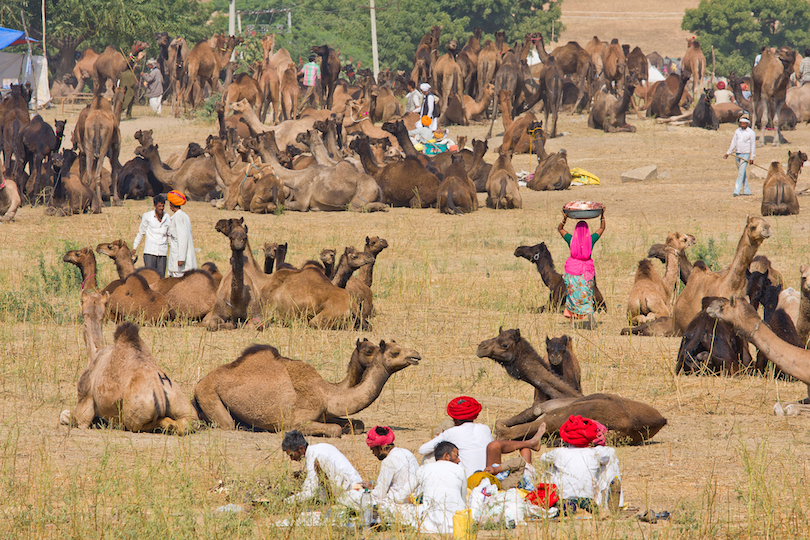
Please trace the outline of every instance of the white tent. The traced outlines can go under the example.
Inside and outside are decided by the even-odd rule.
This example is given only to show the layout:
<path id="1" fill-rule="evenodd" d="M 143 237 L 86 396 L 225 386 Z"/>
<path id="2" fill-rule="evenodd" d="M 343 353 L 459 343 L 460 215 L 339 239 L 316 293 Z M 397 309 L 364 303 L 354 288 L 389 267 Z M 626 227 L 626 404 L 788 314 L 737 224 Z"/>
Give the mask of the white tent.
<path id="1" fill-rule="evenodd" d="M 35 106 L 44 106 L 51 100 L 48 77 L 47 60 L 44 56 L 31 56 L 25 53 L 0 53 L 0 88 L 7 89 L 13 84 L 30 82 L 32 86 L 36 91 L 32 93 L 31 104 Z M 24 32 L 0 27 L 0 49 L 13 45 L 18 45 L 33 41 L 25 36 Z"/>

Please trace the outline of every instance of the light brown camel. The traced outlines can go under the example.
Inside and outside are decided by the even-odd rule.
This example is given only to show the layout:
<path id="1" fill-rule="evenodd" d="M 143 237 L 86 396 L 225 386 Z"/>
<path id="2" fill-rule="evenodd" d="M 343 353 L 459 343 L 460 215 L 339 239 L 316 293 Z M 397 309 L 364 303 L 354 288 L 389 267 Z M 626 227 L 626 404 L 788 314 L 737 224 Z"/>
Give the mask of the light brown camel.
<path id="1" fill-rule="evenodd" d="M 93 190 L 92 213 L 101 213 L 102 173 L 104 158 L 109 159 L 111 167 L 111 189 L 113 197 L 113 205 L 121 205 L 118 189 L 118 177 L 121 167 L 119 160 L 121 137 L 119 127 L 121 111 L 123 106 L 124 88 L 120 87 L 115 90 L 113 105 L 101 96 L 96 96 L 91 104 L 80 113 L 74 132 L 74 150 L 79 148 L 80 179 Z"/>
<path id="2" fill-rule="evenodd" d="M 0 173 L 0 215 L 0 222 L 6 222 L 13 221 L 17 211 L 21 205 L 22 201 L 19 190 L 16 183 L 13 179 L 5 177 Z"/>
<path id="3" fill-rule="evenodd" d="M 487 40 L 478 55 L 477 76 L 477 93 L 476 98 L 480 100 L 487 85 L 494 82 L 496 72 L 500 68 L 501 60 L 501 55 L 497 48 L 496 44 L 490 40 Z"/>
<path id="4" fill-rule="evenodd" d="M 647 107 L 646 114 L 647 117 L 667 118 L 673 116 L 677 116 L 681 114 L 680 103 L 687 82 L 691 77 L 691 73 L 688 69 L 684 69 L 679 78 L 679 84 L 677 90 L 673 92 L 665 81 L 658 84 Z"/>
<path id="5" fill-rule="evenodd" d="M 810 85 L 806 84 L 787 88 L 786 92 L 785 105 L 791 109 L 795 114 L 799 123 L 804 122 L 810 122 Z"/>
<path id="6" fill-rule="evenodd" d="M 129 54 L 127 58 L 118 50 L 109 45 L 100 56 L 98 56 L 89 72 L 93 80 L 94 90 L 94 97 L 99 97 L 102 93 L 108 79 L 116 85 L 121 74 L 128 66 L 133 66 L 144 57 L 145 51 L 149 46 L 149 44 L 141 41 L 135 41 L 132 46 Z"/>
<path id="7" fill-rule="evenodd" d="M 83 213 L 89 209 L 93 198 L 93 194 L 89 187 L 80 180 L 78 170 L 72 170 L 78 156 L 71 149 L 64 149 L 61 154 L 53 154 L 50 159 L 53 168 L 54 180 L 53 195 L 49 200 L 45 211 L 46 215 L 57 216 L 65 216 Z"/>
<path id="8" fill-rule="evenodd" d="M 588 120 L 588 126 L 595 129 L 602 129 L 606 132 L 610 133 L 619 132 L 636 132 L 636 127 L 627 123 L 626 116 L 636 86 L 633 77 L 628 77 L 625 82 L 621 101 L 613 95 L 607 92 L 598 92 L 595 98 Z"/>
<path id="9" fill-rule="evenodd" d="M 784 45 L 774 53 L 768 48 L 763 51 L 760 62 L 752 69 L 751 76 L 753 86 L 751 100 L 756 118 L 752 118 L 752 122 L 756 123 L 760 120 L 759 115 L 763 110 L 765 117 L 762 123 L 762 131 L 759 144 L 764 145 L 765 129 L 771 124 L 777 129 L 771 146 L 777 146 L 784 141 L 780 131 L 781 119 L 781 112 L 785 104 L 787 87 L 796 52 Z"/>
<path id="10" fill-rule="evenodd" d="M 464 94 L 463 98 L 465 105 L 463 110 L 456 95 L 451 96 L 445 117 L 447 122 L 462 125 L 468 125 L 475 120 L 479 119 L 484 112 L 488 109 L 494 95 L 494 87 L 490 82 L 484 89 L 481 98 L 477 101 L 468 95 Z"/>
<path id="11" fill-rule="evenodd" d="M 210 272 L 203 268 L 186 271 L 182 277 L 169 277 L 158 280 L 150 285 L 151 289 L 165 297 L 171 310 L 175 313 L 176 318 L 192 320 L 202 320 L 211 310 L 216 302 L 218 285 Z"/>
<path id="12" fill-rule="evenodd" d="M 746 224 L 739 241 L 734 258 L 730 266 L 717 272 L 712 272 L 707 269 L 695 266 L 690 274 L 688 282 L 676 301 L 673 311 L 673 315 L 676 331 L 684 332 L 690 321 L 702 310 L 701 304 L 703 297 L 712 296 L 727 298 L 744 294 L 747 285 L 746 272 L 759 247 L 771 234 L 770 225 L 763 219 L 759 217 L 748 217 Z"/>
<path id="13" fill-rule="evenodd" d="M 293 63 L 280 75 L 279 92 L 279 99 L 281 107 L 281 114 L 284 120 L 293 120 L 298 118 L 297 111 L 300 90 L 296 76 L 297 71 Z"/>
<path id="14" fill-rule="evenodd" d="M 795 192 L 796 183 L 804 163 L 807 159 L 807 155 L 800 151 L 795 153 L 788 151 L 788 163 L 789 173 L 785 173 L 778 161 L 773 161 L 770 166 L 763 187 L 763 193 L 761 207 L 762 216 L 775 215 L 792 215 L 799 214 L 800 208 L 798 199 Z"/>
<path id="15" fill-rule="evenodd" d="M 226 89 L 222 97 L 225 107 L 225 111 L 229 109 L 231 104 L 237 101 L 244 99 L 252 106 L 257 115 L 261 115 L 264 102 L 264 93 L 261 88 L 259 82 L 246 73 L 241 73 L 234 76 L 234 80 Z"/>
<path id="16" fill-rule="evenodd" d="M 219 187 L 227 200 L 229 194 L 228 189 L 221 177 L 217 174 L 217 170 L 212 158 L 207 156 L 201 156 L 184 161 L 177 170 L 165 168 L 160 157 L 157 143 L 146 147 L 137 147 L 135 154 L 149 161 L 156 178 L 171 189 L 178 190 L 185 194 L 188 199 L 194 201 L 206 201 L 210 199 L 210 193 Z"/>
<path id="17" fill-rule="evenodd" d="M 565 75 L 575 77 L 578 92 L 576 100 L 576 106 L 574 112 L 578 112 L 583 109 L 588 107 L 591 94 L 591 82 L 594 72 L 594 68 L 589 53 L 576 42 L 570 41 L 565 45 L 556 47 L 550 54 L 555 60 Z M 537 40 L 536 47 L 543 61 L 545 53 L 545 47 L 542 34 L 538 32 L 532 35 Z"/>
<path id="18" fill-rule="evenodd" d="M 755 345 L 759 351 L 763 353 L 767 359 L 788 375 L 794 377 L 807 385 L 809 398 L 810 396 L 810 351 L 790 344 L 781 339 L 762 321 L 757 312 L 746 300 L 736 297 L 730 299 L 720 298 L 714 300 L 706 310 L 710 316 L 726 322 L 732 324 L 735 330 Z M 802 413 L 810 412 L 810 406 L 796 403 L 783 406 L 778 402 L 774 408 L 775 414 L 793 416 Z"/>
<path id="19" fill-rule="evenodd" d="M 198 417 L 193 407 L 180 388 L 155 362 L 146 343 L 140 338 L 138 326 L 131 323 L 122 323 L 115 331 L 113 345 L 104 348 L 102 323 L 105 310 L 106 297 L 99 292 L 82 292 L 81 297 L 88 365 L 79 378 L 77 405 L 73 411 L 65 410 L 60 415 L 61 424 L 87 429 L 97 417 L 114 426 L 122 426 L 133 432 L 152 431 L 163 431 L 182 434 L 194 429 L 194 423 Z"/>
<path id="20" fill-rule="evenodd" d="M 265 122 L 271 104 L 273 108 L 273 114 L 272 123 L 277 123 L 281 121 L 280 86 L 280 78 L 276 69 L 269 63 L 269 59 L 262 62 L 256 62 L 255 76 L 258 81 L 259 87 L 262 95 L 263 105 L 259 115 L 260 121 Z"/>
<path id="21" fill-rule="evenodd" d="M 211 422 L 224 429 L 235 429 L 238 423 L 251 427 L 274 431 L 296 428 L 307 434 L 336 437 L 362 426 L 343 418 L 358 413 L 373 403 L 392 374 L 411 365 L 417 365 L 422 356 L 417 351 L 401 347 L 395 342 L 381 341 L 360 380 L 353 386 L 326 382 L 309 363 L 282 357 L 276 348 L 266 345 L 254 345 L 246 349 L 236 361 L 217 368 L 201 380 L 195 388 L 194 401 L 202 419 Z M 355 355 L 370 343 L 358 340 Z"/>
<path id="22" fill-rule="evenodd" d="M 191 50 L 186 60 L 184 72 L 184 78 L 187 82 L 183 98 L 184 102 L 184 109 L 187 113 L 189 102 L 194 108 L 198 105 L 202 98 L 206 83 L 210 85 L 213 92 L 216 88 L 215 83 L 221 71 L 230 60 L 231 55 L 235 47 L 244 41 L 242 37 L 229 36 L 225 45 L 218 50 L 214 50 L 208 42 L 201 41 Z M 194 88 L 199 89 L 196 93 Z"/>
<path id="23" fill-rule="evenodd" d="M 604 51 L 602 59 L 604 81 L 611 93 L 617 95 L 624 85 L 624 79 L 626 75 L 626 58 L 622 48 L 619 44 L 618 39 L 614 38 Z"/>
<path id="24" fill-rule="evenodd" d="M 373 86 L 370 92 L 371 103 L 370 114 L 373 122 L 377 123 L 381 122 L 383 123 L 388 122 L 391 118 L 403 115 L 404 107 L 394 95 L 392 89 L 388 86 Z"/>
<path id="25" fill-rule="evenodd" d="M 526 128 L 528 134 L 532 134 L 533 147 L 537 157 L 538 163 L 533 176 L 527 180 L 527 187 L 532 190 L 543 191 L 565 190 L 571 186 L 572 178 L 567 160 L 567 151 L 563 149 L 553 154 L 548 154 L 545 150 L 545 133 L 542 127 L 542 122 L 534 122 Z"/>
<path id="26" fill-rule="evenodd" d="M 209 136 L 207 140 L 206 151 L 211 157 L 216 168 L 217 173 L 228 188 L 228 196 L 224 202 L 224 207 L 228 210 L 234 210 L 237 205 L 243 210 L 258 213 L 274 212 L 279 201 L 283 200 L 283 183 L 278 179 L 269 163 L 259 166 L 239 161 L 232 166 L 228 162 L 224 143 L 219 137 Z M 275 189 L 275 196 L 269 201 L 255 200 L 255 194 L 257 187 L 261 183 L 267 183 L 271 192 Z"/>
<path id="27" fill-rule="evenodd" d="M 450 166 L 445 170 L 444 177 L 437 191 L 437 208 L 440 213 L 455 214 L 468 213 L 478 210 L 478 203 L 477 192 L 474 184 L 467 174 L 463 156 L 459 154 L 453 154 Z"/>
<path id="28" fill-rule="evenodd" d="M 88 48 L 83 51 L 81 56 L 74 66 L 73 73 L 76 79 L 76 85 L 73 90 L 75 92 L 80 92 L 84 86 L 85 79 L 92 77 L 91 73 L 93 66 L 100 55 L 100 54 L 91 48 Z"/>
<path id="29" fill-rule="evenodd" d="M 352 279 L 361 280 L 367 287 L 371 288 L 373 281 L 373 271 L 377 255 L 389 246 L 388 241 L 377 236 L 370 237 L 366 236 L 365 243 L 364 252 L 372 256 L 374 261 L 359 268 L 356 274 Z M 334 251 L 332 255 L 334 262 Z"/>
<path id="30" fill-rule="evenodd" d="M 447 53 L 437 60 L 433 69 L 433 90 L 439 94 L 441 100 L 439 106 L 441 113 L 437 123 L 441 126 L 447 123 L 446 115 L 448 108 L 448 102 L 451 95 L 456 97 L 462 108 L 462 118 L 466 126 L 466 104 L 463 98 L 464 92 L 464 79 L 461 68 L 456 61 L 457 50 L 458 44 L 456 40 L 452 40 L 446 45 Z"/>
<path id="31" fill-rule="evenodd" d="M 374 264 L 375 258 L 371 253 L 365 251 L 361 252 L 352 247 L 346 247 L 334 269 L 334 274 L 331 280 L 332 284 L 347 290 L 356 306 L 358 306 L 363 319 L 368 319 L 373 311 L 373 294 L 370 287 L 364 282 L 353 275 L 355 271 Z"/>
<path id="32" fill-rule="evenodd" d="M 130 319 L 152 324 L 158 324 L 174 319 L 176 314 L 164 296 L 152 290 L 146 279 L 136 272 L 123 279 L 118 286 L 114 288 L 110 294 L 107 304 L 107 314 L 112 320 L 119 321 Z"/>
<path id="33" fill-rule="evenodd" d="M 646 323 L 661 317 L 668 317 L 672 315 L 671 306 L 673 293 L 680 275 L 680 269 L 679 262 L 684 250 L 695 243 L 694 236 L 674 232 L 668 234 L 665 244 L 666 262 L 666 268 L 663 279 L 653 267 L 650 259 L 639 260 L 634 283 L 631 289 L 627 310 L 627 316 L 631 323 L 635 325 Z"/>
<path id="34" fill-rule="evenodd" d="M 498 158 L 491 168 L 486 184 L 487 194 L 486 203 L 487 207 L 496 209 L 500 208 L 509 209 L 517 209 L 522 208 L 522 198 L 519 192 L 518 179 L 512 163 L 512 150 L 500 151 Z"/>
<path id="35" fill-rule="evenodd" d="M 462 94 L 469 96 L 473 96 L 477 95 L 476 89 L 478 58 L 481 47 L 480 39 L 483 31 L 483 28 L 474 28 L 473 32 L 457 57 L 456 60 L 461 68 L 465 86 Z"/>
<path id="36" fill-rule="evenodd" d="M 231 106 L 234 110 L 242 114 L 243 122 L 249 127 L 251 131 L 257 134 L 269 132 L 273 132 L 278 148 L 283 151 L 292 146 L 304 152 L 307 152 L 307 147 L 296 140 L 299 134 L 311 130 L 318 119 L 314 117 L 307 117 L 294 120 L 286 120 L 275 126 L 268 126 L 262 123 L 245 100 L 235 103 Z"/>
<path id="37" fill-rule="evenodd" d="M 126 242 L 122 238 L 108 243 L 101 243 L 97 245 L 96 251 L 109 257 L 114 261 L 119 279 L 123 281 L 129 275 L 137 271 L 150 285 L 156 282 L 160 279 L 160 275 L 155 271 L 151 269 L 143 267 L 137 270 L 135 269 L 134 264 L 133 255 Z"/>
<path id="38" fill-rule="evenodd" d="M 603 72 L 603 55 L 607 48 L 609 43 L 605 41 L 601 41 L 597 36 L 594 36 L 584 47 L 585 51 L 590 55 L 592 62 L 594 66 L 594 70 L 597 76 Z"/>
<path id="39" fill-rule="evenodd" d="M 687 50 L 682 59 L 682 69 L 687 69 L 693 74 L 691 93 L 693 101 L 697 101 L 703 90 L 703 78 L 707 63 L 705 56 L 702 51 L 699 42 L 693 38 L 687 39 Z"/>

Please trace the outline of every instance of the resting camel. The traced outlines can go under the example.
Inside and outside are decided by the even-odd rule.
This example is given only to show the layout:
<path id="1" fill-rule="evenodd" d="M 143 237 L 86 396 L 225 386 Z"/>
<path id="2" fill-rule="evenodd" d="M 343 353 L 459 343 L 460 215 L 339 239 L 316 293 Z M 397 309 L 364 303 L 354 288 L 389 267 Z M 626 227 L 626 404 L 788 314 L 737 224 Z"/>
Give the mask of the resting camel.
<path id="1" fill-rule="evenodd" d="M 799 311 L 798 318 L 796 322 L 796 326 L 800 341 L 806 348 L 810 342 L 810 266 L 806 265 L 800 265 L 800 292 Z"/>
<path id="2" fill-rule="evenodd" d="M 514 251 L 514 256 L 522 258 L 534 263 L 543 282 L 550 290 L 548 304 L 540 308 L 541 312 L 547 310 L 562 311 L 567 300 L 567 289 L 562 276 L 556 271 L 552 257 L 544 242 L 533 246 L 520 246 Z M 596 283 L 596 278 L 594 278 L 594 298 L 597 310 L 606 312 L 606 306 L 603 296 Z"/>
<path id="3" fill-rule="evenodd" d="M 363 428 L 362 423 L 345 419 L 363 410 L 376 400 L 391 375 L 412 365 L 418 365 L 421 355 L 415 350 L 401 347 L 395 342 L 380 341 L 379 347 L 358 339 L 346 379 L 341 383 L 331 383 L 324 380 L 310 364 L 281 356 L 277 349 L 268 345 L 253 345 L 247 348 L 236 361 L 216 368 L 195 386 L 194 401 L 202 419 L 225 429 L 235 429 L 238 424 L 270 431 L 277 431 L 295 428 L 306 434 L 335 437 Z M 360 381 L 352 370 L 353 364 L 356 370 L 363 370 Z"/>
<path id="4" fill-rule="evenodd" d="M 722 298 L 715 298 L 705 310 L 710 316 L 733 325 L 735 330 L 755 345 L 759 351 L 763 352 L 767 359 L 788 375 L 794 377 L 808 386 L 808 397 L 810 397 L 810 351 L 787 343 L 776 336 L 772 330 L 761 320 L 756 310 L 747 302 L 741 298 L 734 297 L 730 299 Z M 774 408 L 775 414 L 793 416 L 809 410 L 807 405 L 789 404 L 785 407 L 778 403 Z"/>
<path id="5" fill-rule="evenodd" d="M 49 199 L 45 211 L 46 215 L 65 216 L 84 213 L 89 209 L 94 195 L 87 185 L 81 182 L 78 174 L 70 170 L 78 156 L 71 149 L 66 149 L 61 153 L 51 154 L 50 162 L 53 172 L 54 185 L 52 195 Z"/>
<path id="6" fill-rule="evenodd" d="M 507 121 L 503 121 L 505 129 L 502 141 L 502 146 L 495 150 L 499 153 L 502 149 L 505 151 L 511 149 L 515 154 L 526 153 L 532 153 L 535 149 L 538 139 L 545 141 L 545 135 L 542 129 L 529 128 L 533 125 L 542 128 L 542 122 L 538 122 L 536 116 L 531 112 L 526 112 L 507 125 Z"/>
<path id="7" fill-rule="evenodd" d="M 105 311 L 106 296 L 96 292 L 82 292 L 81 298 L 85 340 L 89 364 L 79 378 L 77 405 L 73 411 L 65 410 L 60 414 L 60 423 L 81 428 L 89 428 L 97 417 L 114 426 L 120 425 L 133 432 L 162 431 L 183 434 L 195 428 L 193 424 L 198 418 L 196 412 L 178 385 L 162 370 L 157 366 L 146 343 L 140 338 L 138 326 L 131 323 L 124 323 L 118 326 L 114 334 L 114 344 L 103 348 L 103 330 L 102 323 Z"/>
<path id="8" fill-rule="evenodd" d="M 118 50 L 109 45 L 104 52 L 99 55 L 88 71 L 93 79 L 94 93 L 94 97 L 100 97 L 108 79 L 116 85 L 121 74 L 128 66 L 133 66 L 144 57 L 145 51 L 149 46 L 149 44 L 141 41 L 134 41 L 127 58 Z"/>
<path id="9" fill-rule="evenodd" d="M 648 117 L 666 118 L 680 115 L 682 112 L 679 105 L 687 82 L 691 77 L 691 73 L 688 69 L 684 69 L 679 78 L 679 84 L 677 90 L 673 92 L 665 81 L 657 85 L 647 108 L 646 115 Z"/>
<path id="10" fill-rule="evenodd" d="M 143 267 L 136 270 L 133 259 L 138 257 L 133 257 L 132 253 L 126 242 L 122 238 L 108 243 L 101 243 L 97 245 L 96 251 L 109 257 L 114 261 L 119 279 L 122 281 L 131 274 L 137 272 L 143 276 L 150 285 L 154 283 L 160 279 L 160 275 L 155 271 L 151 269 Z"/>
<path id="11" fill-rule="evenodd" d="M 533 175 L 527 182 L 527 187 L 533 190 L 543 191 L 564 190 L 570 187 L 572 179 L 567 160 L 567 152 L 564 148 L 554 154 L 547 154 L 544 147 L 545 135 L 542 129 L 542 123 L 533 123 L 527 129 L 527 134 L 539 133 L 539 137 L 535 139 L 535 149 L 538 160 L 538 164 Z"/>
<path id="12" fill-rule="evenodd" d="M 772 124 L 776 130 L 772 145 L 777 146 L 784 140 L 780 132 L 782 121 L 782 111 L 785 104 L 787 87 L 796 52 L 786 46 L 782 46 L 774 54 L 769 47 L 763 51 L 760 62 L 752 69 L 751 76 L 753 85 L 751 101 L 756 112 L 754 122 L 759 122 L 761 111 L 764 112 L 765 119 L 762 124 L 762 134 L 760 138 L 760 144 L 764 144 L 765 129 Z"/>
<path id="13" fill-rule="evenodd" d="M 334 273 L 331 279 L 332 284 L 345 289 L 350 295 L 355 305 L 359 307 L 359 311 L 363 319 L 367 319 L 371 316 L 373 309 L 373 294 L 369 285 L 353 276 L 355 271 L 374 264 L 375 259 L 374 255 L 366 251 L 361 252 L 352 247 L 346 247 L 337 264 L 334 268 Z"/>
<path id="14" fill-rule="evenodd" d="M 689 70 L 693 75 L 691 93 L 693 100 L 697 100 L 703 88 L 703 78 L 706 67 L 706 59 L 701 49 L 698 41 L 693 38 L 687 39 L 687 50 L 682 59 L 682 70 Z"/>
<path id="15" fill-rule="evenodd" d="M 691 321 L 701 310 L 701 302 L 703 297 L 712 296 L 727 298 L 743 294 L 746 286 L 746 272 L 759 247 L 771 234 L 770 225 L 763 219 L 759 217 L 748 217 L 746 224 L 739 241 L 734 258 L 730 266 L 717 272 L 695 266 L 690 274 L 688 282 L 676 301 L 673 311 L 673 315 L 676 331 L 683 332 Z"/>
<path id="16" fill-rule="evenodd" d="M 715 110 L 710 102 L 714 99 L 714 90 L 711 88 L 706 88 L 701 96 L 698 100 L 694 110 L 692 111 L 691 120 L 692 127 L 697 127 L 717 131 L 719 128 L 720 121 Z"/>
<path id="17" fill-rule="evenodd" d="M 636 325 L 648 322 L 661 317 L 668 317 L 672 316 L 671 303 L 674 290 L 677 284 L 680 270 L 679 265 L 680 256 L 687 247 L 694 245 L 695 241 L 695 236 L 674 232 L 668 234 L 665 244 L 666 262 L 666 269 L 663 278 L 654 269 L 649 259 L 639 260 L 634 283 L 631 289 L 627 310 L 627 315 L 632 324 Z"/>
<path id="18" fill-rule="evenodd" d="M 596 129 L 602 129 L 606 132 L 610 133 L 621 132 L 636 132 L 636 127 L 629 124 L 626 120 L 626 114 L 629 108 L 636 84 L 635 79 L 631 76 L 626 79 L 622 95 L 622 99 L 620 100 L 610 93 L 602 91 L 597 93 L 588 120 L 588 127 Z"/>
<path id="19" fill-rule="evenodd" d="M 161 183 L 172 189 L 182 191 L 191 201 L 205 201 L 210 199 L 210 193 L 220 187 L 227 200 L 229 194 L 228 189 L 221 177 L 217 173 L 216 166 L 211 157 L 202 156 L 185 160 L 177 169 L 168 169 L 161 160 L 157 144 L 153 144 L 146 147 L 138 147 L 134 153 L 148 161 L 155 176 Z"/>
<path id="20" fill-rule="evenodd" d="M 228 196 L 224 203 L 224 207 L 228 210 L 234 210 L 237 205 L 243 210 L 255 213 L 273 213 L 284 200 L 284 187 L 283 183 L 274 172 L 270 165 L 264 165 L 260 168 L 250 163 L 239 162 L 232 168 L 228 163 L 225 153 L 225 146 L 222 140 L 217 137 L 209 136 L 207 142 L 206 151 L 211 157 L 216 168 L 216 172 L 228 187 Z M 269 198 L 265 199 L 265 194 L 270 194 Z"/>
<path id="21" fill-rule="evenodd" d="M 487 207 L 497 209 L 501 208 L 508 209 L 518 209 L 522 208 L 522 198 L 519 192 L 519 188 L 517 175 L 512 164 L 512 153 L 510 149 L 505 152 L 501 152 L 492 167 L 489 174 L 486 185 L 487 195 L 486 203 Z"/>
<path id="22" fill-rule="evenodd" d="M 764 216 L 773 215 L 797 215 L 800 210 L 799 203 L 795 190 L 798 175 L 801 171 L 804 163 L 807 159 L 807 155 L 800 151 L 795 153 L 788 151 L 788 167 L 791 174 L 786 174 L 778 161 L 773 161 L 770 166 L 763 187 L 763 193 L 760 213 Z"/>
<path id="23" fill-rule="evenodd" d="M 509 375 L 513 378 L 527 382 L 535 388 L 535 405 L 512 418 L 495 421 L 496 433 L 499 439 L 523 439 L 533 435 L 543 426 L 546 434 L 555 434 L 570 415 L 579 415 L 596 420 L 607 426 L 617 440 L 634 444 L 638 444 L 653 437 L 667 422 L 657 410 L 645 404 L 609 394 L 594 394 L 585 396 L 550 371 L 549 366 L 534 350 L 529 342 L 520 336 L 520 330 L 500 330 L 497 337 L 481 342 L 476 353 L 479 358 L 488 357 L 503 365 Z"/>
<path id="24" fill-rule="evenodd" d="M 373 86 L 369 92 L 370 102 L 370 108 L 369 112 L 373 122 L 388 122 L 394 117 L 402 116 L 404 108 L 394 94 L 392 90 L 389 86 L 383 86 Z"/>
<path id="25" fill-rule="evenodd" d="M 804 122 L 810 123 L 810 85 L 804 84 L 787 88 L 786 92 L 785 105 L 794 112 L 797 118 L 797 123 Z"/>
<path id="26" fill-rule="evenodd" d="M 467 174 L 463 156 L 456 154 L 452 156 L 452 162 L 445 172 L 444 178 L 437 190 L 437 207 L 440 213 L 454 214 L 469 213 L 479 209 L 476 189 L 474 184 Z"/>
<path id="27" fill-rule="evenodd" d="M 490 82 L 484 89 L 481 98 L 477 101 L 468 95 L 462 95 L 464 103 L 464 107 L 461 106 L 457 95 L 452 95 L 448 103 L 445 117 L 448 122 L 461 125 L 468 125 L 481 117 L 488 108 L 494 96 L 494 87 Z"/>

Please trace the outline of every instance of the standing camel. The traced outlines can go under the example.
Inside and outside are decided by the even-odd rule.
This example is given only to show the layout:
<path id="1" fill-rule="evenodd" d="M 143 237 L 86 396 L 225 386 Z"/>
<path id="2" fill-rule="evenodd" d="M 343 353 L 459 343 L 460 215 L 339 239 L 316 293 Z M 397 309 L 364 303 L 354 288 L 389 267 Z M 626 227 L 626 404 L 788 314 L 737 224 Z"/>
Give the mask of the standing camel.
<path id="1" fill-rule="evenodd" d="M 176 118 L 179 113 L 179 107 L 185 88 L 182 83 L 184 70 L 190 51 L 187 43 L 183 37 L 176 37 L 169 45 L 168 57 L 169 87 L 172 92 L 172 109 Z"/>
<path id="2" fill-rule="evenodd" d="M 317 54 L 321 57 L 321 61 L 320 78 L 322 90 L 322 95 L 326 97 L 326 108 L 331 109 L 333 101 L 334 92 L 339 76 L 341 67 L 338 56 L 334 50 L 327 45 L 315 46 L 311 47 L 311 52 Z M 297 102 L 293 104 L 297 108 Z"/>
<path id="3" fill-rule="evenodd" d="M 441 114 L 437 124 L 441 125 L 445 125 L 449 99 L 454 95 L 459 101 L 462 111 L 462 125 L 467 125 L 466 106 L 463 96 L 464 92 L 464 79 L 461 67 L 455 59 L 458 53 L 456 40 L 452 40 L 446 45 L 447 53 L 437 60 L 433 72 L 433 86 L 436 91 L 440 93 L 441 102 L 440 107 Z"/>
<path id="4" fill-rule="evenodd" d="M 105 50 L 96 60 L 89 72 L 93 80 L 94 90 L 94 96 L 100 96 L 108 78 L 116 85 L 121 73 L 129 66 L 132 66 L 144 57 L 148 44 L 141 41 L 135 41 L 132 46 L 129 54 L 127 58 L 120 52 L 109 45 Z"/>
<path id="5" fill-rule="evenodd" d="M 764 145 L 764 132 L 768 125 L 773 125 L 776 130 L 772 145 L 775 147 L 785 140 L 781 136 L 780 128 L 781 120 L 780 115 L 785 104 L 787 87 L 795 58 L 796 52 L 788 47 L 782 46 L 774 54 L 769 47 L 763 51 L 760 61 L 752 70 L 752 76 L 753 90 L 751 100 L 757 117 L 753 122 L 759 121 L 760 109 L 760 102 L 763 106 L 765 117 L 762 123 L 762 135 L 760 139 L 760 145 Z"/>
<path id="6" fill-rule="evenodd" d="M 499 99 L 493 102 L 493 110 L 490 128 L 486 137 L 488 140 L 491 136 L 494 123 L 497 118 L 498 106 L 502 96 L 506 96 L 508 100 L 506 104 L 510 115 L 514 117 L 515 113 L 514 106 L 520 96 L 521 91 L 519 89 L 518 84 L 521 80 L 520 73 L 520 66 L 517 55 L 511 50 L 503 55 L 501 65 L 496 74 L 494 84 L 494 94 Z"/>
<path id="7" fill-rule="evenodd" d="M 554 58 L 565 75 L 575 76 L 577 89 L 578 90 L 575 111 L 577 113 L 584 109 L 588 109 L 591 92 L 591 81 L 595 71 L 589 53 L 576 42 L 572 41 L 565 45 L 556 48 L 549 54 Z M 545 50 L 542 34 L 538 32 L 532 35 L 536 42 L 536 49 L 541 59 L 544 63 L 549 55 Z"/>
<path id="8" fill-rule="evenodd" d="M 703 78 L 706 67 L 706 59 L 700 47 L 699 42 L 693 37 L 687 40 L 687 50 L 682 59 L 682 69 L 688 69 L 693 75 L 691 92 L 693 101 L 697 100 L 703 88 Z"/>
<path id="9" fill-rule="evenodd" d="M 456 60 L 461 68 L 464 81 L 464 89 L 462 93 L 472 97 L 476 95 L 478 56 L 481 49 L 480 39 L 482 34 L 482 28 L 474 28 L 473 35 L 470 36 L 467 43 L 456 58 Z"/>
<path id="10" fill-rule="evenodd" d="M 216 87 L 215 82 L 220 72 L 228 63 L 235 47 L 244 41 L 242 37 L 229 36 L 224 46 L 214 50 L 208 42 L 200 42 L 190 52 L 186 62 L 183 78 L 186 86 L 184 94 L 184 107 L 187 111 L 189 101 L 195 108 L 201 100 L 205 87 L 205 83 L 208 83 L 213 91 Z M 195 86 L 199 89 L 195 94 Z M 176 116 L 180 115 L 178 109 Z"/>

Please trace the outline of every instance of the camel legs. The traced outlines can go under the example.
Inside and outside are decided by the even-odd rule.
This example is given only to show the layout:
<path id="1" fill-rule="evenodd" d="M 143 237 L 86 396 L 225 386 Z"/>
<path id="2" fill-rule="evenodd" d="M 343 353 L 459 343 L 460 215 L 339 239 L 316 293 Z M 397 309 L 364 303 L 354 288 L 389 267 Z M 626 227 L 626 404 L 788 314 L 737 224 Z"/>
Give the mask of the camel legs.
<path id="1" fill-rule="evenodd" d="M 198 407 L 202 413 L 202 418 L 207 420 L 222 429 L 231 430 L 235 430 L 235 420 L 222 402 L 218 394 L 212 390 L 198 385 L 195 389 L 195 399 Z"/>
<path id="2" fill-rule="evenodd" d="M 4 187 L 0 193 L 2 193 L 3 198 L 7 199 L 9 203 L 9 207 L 5 214 L 0 219 L 0 221 L 9 221 L 13 220 L 16 213 L 21 204 L 21 197 L 16 183 L 9 178 L 6 178 Z"/>
<path id="3" fill-rule="evenodd" d="M 60 423 L 74 427 L 85 428 L 90 428 L 95 416 L 95 405 L 92 396 L 88 395 L 79 398 L 77 405 L 72 413 L 66 410 L 60 416 Z"/>
<path id="4" fill-rule="evenodd" d="M 538 403 L 535 404 L 518 414 L 510 418 L 497 421 L 504 427 L 510 427 L 531 422 L 535 420 L 538 415 L 534 413 L 535 407 Z"/>
<path id="5" fill-rule="evenodd" d="M 338 424 L 310 421 L 297 426 L 297 428 L 303 435 L 321 436 L 339 438 L 344 432 L 344 428 Z"/>

